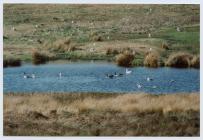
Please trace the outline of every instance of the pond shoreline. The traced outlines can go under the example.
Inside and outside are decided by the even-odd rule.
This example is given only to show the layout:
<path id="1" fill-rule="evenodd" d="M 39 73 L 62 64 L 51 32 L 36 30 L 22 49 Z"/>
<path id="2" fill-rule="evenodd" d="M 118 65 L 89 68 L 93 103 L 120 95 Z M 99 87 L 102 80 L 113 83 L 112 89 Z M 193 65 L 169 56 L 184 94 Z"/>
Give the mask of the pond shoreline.
<path id="1" fill-rule="evenodd" d="M 4 64 L 3 68 L 16 67 L 20 67 L 25 64 L 35 65 L 37 66 L 39 65 L 54 64 L 54 63 L 61 64 L 78 63 L 82 62 L 97 63 L 101 63 L 99 62 L 106 63 L 111 63 L 116 65 L 116 62 L 113 60 L 109 60 L 103 59 L 99 60 L 89 59 L 88 60 L 84 59 L 72 59 L 74 60 L 68 59 L 58 59 L 46 61 L 45 63 L 39 64 L 33 64 L 31 60 L 27 61 L 22 61 L 17 58 L 16 57 L 16 61 L 20 61 L 16 63 L 19 63 L 17 64 Z M 153 68 L 155 69 L 165 67 L 171 68 L 186 69 L 194 69 L 192 68 L 196 69 L 200 69 L 200 67 L 185 67 L 181 68 L 164 65 L 160 65 L 157 67 L 150 67 L 148 68 Z M 138 65 L 133 65 L 127 68 L 145 67 L 149 67 L 139 63 Z M 121 65 L 120 67 L 122 67 Z"/>
<path id="2" fill-rule="evenodd" d="M 93 93 L 85 94 L 81 93 L 73 94 L 72 93 L 66 94 L 57 93 L 53 94 L 4 94 L 4 136 L 19 136 L 49 136 L 53 135 L 64 136 L 137 136 L 200 136 L 200 98 L 198 93 L 182 94 L 177 93 L 177 94 L 154 95 L 141 93 L 133 94 L 105 94 Z"/>

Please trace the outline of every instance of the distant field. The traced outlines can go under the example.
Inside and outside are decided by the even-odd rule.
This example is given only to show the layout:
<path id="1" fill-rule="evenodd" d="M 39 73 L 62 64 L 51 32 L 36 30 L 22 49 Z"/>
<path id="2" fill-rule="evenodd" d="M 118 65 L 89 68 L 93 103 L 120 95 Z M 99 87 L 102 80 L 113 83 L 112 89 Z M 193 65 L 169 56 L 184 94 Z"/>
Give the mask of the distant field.
<path id="1" fill-rule="evenodd" d="M 10 93 L 8 94 L 4 94 L 4 101 L 3 105 L 4 111 L 4 136 L 22 136 L 26 135 L 31 136 L 89 136 L 200 136 L 200 102 L 199 93 L 187 93 L 155 95 L 142 93 L 130 94 L 93 93 L 53 93 L 19 94 L 21 93 L 15 94 Z"/>
<path id="2" fill-rule="evenodd" d="M 4 57 L 12 56 L 13 57 L 18 57 L 23 60 L 27 61 L 31 61 L 31 53 L 34 48 L 37 48 L 47 53 L 54 55 L 56 59 L 78 59 L 89 60 L 93 59 L 98 60 L 113 60 L 115 55 L 116 54 L 107 55 L 106 53 L 109 48 L 120 50 L 124 48 L 130 48 L 136 55 L 136 59 L 143 59 L 145 53 L 151 48 L 159 53 L 164 61 L 170 53 L 181 51 L 188 52 L 192 54 L 199 54 L 200 46 L 200 36 L 199 32 L 200 26 L 200 5 L 59 5 L 44 5 L 12 4 L 4 4 L 4 15 L 3 19 L 4 33 Z M 75 48 L 61 51 L 59 40 L 64 39 L 70 39 L 70 44 Z M 170 49 L 166 50 L 161 47 L 163 43 L 166 43 Z M 53 51 L 54 44 L 58 45 L 56 50 Z M 180 32 L 175 31 L 178 26 L 180 28 Z M 151 35 L 150 39 L 148 36 L 149 32 Z M 93 48 L 93 52 L 89 51 Z"/>

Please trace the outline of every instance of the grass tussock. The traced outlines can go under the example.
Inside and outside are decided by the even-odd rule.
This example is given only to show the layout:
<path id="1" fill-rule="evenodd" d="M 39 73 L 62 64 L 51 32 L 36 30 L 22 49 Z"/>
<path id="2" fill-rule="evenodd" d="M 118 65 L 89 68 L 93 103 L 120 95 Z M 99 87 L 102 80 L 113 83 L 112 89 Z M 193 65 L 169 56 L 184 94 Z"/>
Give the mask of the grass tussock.
<path id="1" fill-rule="evenodd" d="M 45 62 L 48 60 L 48 56 L 43 53 L 40 52 L 36 50 L 33 50 L 32 53 L 32 63 L 36 65 L 41 64 L 47 63 Z"/>
<path id="2" fill-rule="evenodd" d="M 199 55 L 197 56 L 193 56 L 192 60 L 191 61 L 191 67 L 196 68 L 200 68 L 200 59 Z"/>
<path id="3" fill-rule="evenodd" d="M 3 61 L 3 67 L 14 67 L 21 66 L 21 59 L 17 58 L 9 57 L 10 58 L 5 58 Z"/>
<path id="4" fill-rule="evenodd" d="M 127 67 L 131 67 L 132 65 L 133 59 L 134 61 L 134 56 L 131 52 L 127 51 L 123 53 L 116 56 L 116 62 L 118 66 Z"/>
<path id="5" fill-rule="evenodd" d="M 166 66 L 180 68 L 187 68 L 191 66 L 191 61 L 193 58 L 194 57 L 190 54 L 188 53 L 184 53 L 181 52 L 177 53 L 171 54 L 165 64 Z"/>
<path id="6" fill-rule="evenodd" d="M 199 118 L 200 100 L 199 93 L 183 94 L 152 95 L 150 94 L 104 94 L 100 93 L 96 94 L 92 93 L 57 94 L 22 94 L 5 94 L 3 106 L 4 112 L 4 135 L 50 136 L 127 136 L 199 136 L 200 121 Z"/>
<path id="7" fill-rule="evenodd" d="M 144 66 L 148 67 L 152 67 L 155 68 L 159 66 L 159 54 L 155 52 L 148 52 L 145 57 L 144 62 Z"/>

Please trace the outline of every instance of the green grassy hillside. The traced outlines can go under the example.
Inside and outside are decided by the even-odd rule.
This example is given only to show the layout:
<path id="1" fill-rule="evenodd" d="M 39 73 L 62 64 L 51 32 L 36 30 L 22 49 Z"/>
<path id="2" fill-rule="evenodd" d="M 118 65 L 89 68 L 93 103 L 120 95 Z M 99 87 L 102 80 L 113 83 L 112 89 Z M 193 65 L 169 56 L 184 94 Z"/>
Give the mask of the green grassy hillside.
<path id="1" fill-rule="evenodd" d="M 145 53 L 151 48 L 156 51 L 159 52 L 164 61 L 169 54 L 179 51 L 188 52 L 194 54 L 199 54 L 200 46 L 200 5 L 59 5 L 44 5 L 12 4 L 4 4 L 4 15 L 3 19 L 4 31 L 4 56 L 18 57 L 23 60 L 30 60 L 33 48 L 40 48 L 40 50 L 52 55 L 57 59 L 114 59 L 115 54 L 106 55 L 107 50 L 110 48 L 120 50 L 124 48 L 130 48 L 136 55 L 138 59 L 143 59 Z M 65 38 L 70 40 L 71 46 L 74 46 L 74 49 L 62 49 L 59 47 L 64 45 L 57 41 Z M 167 44 L 170 50 L 166 50 L 161 47 L 163 43 Z M 180 28 L 180 33 L 175 29 L 178 27 Z M 54 51 L 51 48 L 57 47 Z M 151 37 L 148 37 L 150 32 Z"/>

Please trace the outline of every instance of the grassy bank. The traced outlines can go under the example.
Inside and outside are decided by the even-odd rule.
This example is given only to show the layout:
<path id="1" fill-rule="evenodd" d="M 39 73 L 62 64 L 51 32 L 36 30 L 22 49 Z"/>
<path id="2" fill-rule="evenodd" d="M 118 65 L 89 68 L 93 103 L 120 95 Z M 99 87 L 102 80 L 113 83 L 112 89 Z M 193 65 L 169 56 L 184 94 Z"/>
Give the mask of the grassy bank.
<path id="1" fill-rule="evenodd" d="M 174 94 L 154 95 L 142 93 L 132 94 L 123 94 L 83 93 L 70 93 L 64 94 L 60 93 L 40 94 L 11 94 L 4 94 L 4 135 L 31 135 L 35 136 L 38 135 L 42 136 L 46 135 L 87 136 L 87 135 L 94 136 L 174 136 L 199 136 L 200 134 L 199 114 L 200 104 L 199 105 L 200 100 L 199 93 L 195 93 L 185 94 L 187 93 Z"/>
<path id="2" fill-rule="evenodd" d="M 50 53 L 54 53 L 52 59 L 62 59 L 73 60 L 77 59 L 82 60 L 114 60 L 117 53 L 128 47 L 134 53 L 135 58 L 132 64 L 135 66 L 138 65 L 143 65 L 145 54 L 151 49 L 159 54 L 162 63 L 173 53 L 180 52 L 190 53 L 192 55 L 199 55 L 200 45 L 200 15 L 200 9 L 199 5 L 57 5 L 43 4 L 39 5 L 35 4 L 4 4 L 4 38 L 4 55 L 9 56 L 17 57 L 24 61 L 31 61 L 32 57 L 32 49 L 38 49 Z M 70 40 L 64 44 L 60 41 L 67 37 Z M 110 56 L 109 54 L 109 49 L 114 51 Z M 162 48 L 163 43 L 168 47 Z M 180 31 L 175 30 L 179 27 Z"/>

